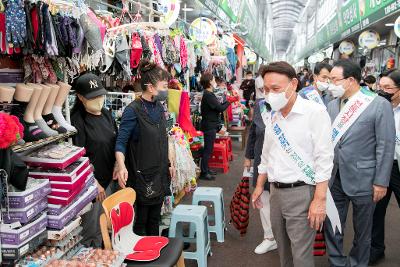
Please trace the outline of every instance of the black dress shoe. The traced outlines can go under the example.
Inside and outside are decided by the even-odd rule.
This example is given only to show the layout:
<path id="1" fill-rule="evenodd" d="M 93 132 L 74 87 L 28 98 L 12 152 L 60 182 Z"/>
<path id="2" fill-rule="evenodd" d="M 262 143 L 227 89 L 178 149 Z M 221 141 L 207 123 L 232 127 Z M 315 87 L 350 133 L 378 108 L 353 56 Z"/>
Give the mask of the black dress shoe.
<path id="1" fill-rule="evenodd" d="M 211 181 L 215 180 L 215 177 L 209 174 L 204 174 L 206 175 L 200 175 L 199 179 L 202 180 L 206 180 Z"/>
<path id="2" fill-rule="evenodd" d="M 213 176 L 216 176 L 217 174 L 217 172 L 212 170 L 209 170 L 208 173 Z"/>
<path id="3" fill-rule="evenodd" d="M 383 253 L 379 253 L 381 254 L 372 255 L 371 253 L 369 261 L 369 266 L 374 266 L 376 265 L 380 262 L 385 258 L 385 254 Z"/>

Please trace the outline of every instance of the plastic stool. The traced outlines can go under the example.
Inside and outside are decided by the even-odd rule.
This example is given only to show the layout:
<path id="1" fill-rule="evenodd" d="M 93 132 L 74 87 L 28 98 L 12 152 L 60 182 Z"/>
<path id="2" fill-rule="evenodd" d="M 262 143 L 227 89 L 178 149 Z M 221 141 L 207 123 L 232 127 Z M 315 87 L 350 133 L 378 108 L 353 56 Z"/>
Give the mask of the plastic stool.
<path id="1" fill-rule="evenodd" d="M 216 233 L 218 242 L 224 242 L 225 222 L 224 202 L 223 197 L 223 189 L 219 187 L 198 187 L 194 193 L 192 203 L 193 205 L 197 205 L 203 201 L 212 202 L 214 206 L 214 215 L 209 215 L 208 218 L 209 225 L 208 227 L 210 232 Z M 210 221 L 214 221 L 215 224 L 212 226 L 210 226 Z"/>
<path id="2" fill-rule="evenodd" d="M 220 136 L 219 138 L 218 136 L 215 142 L 218 143 L 224 143 L 227 147 L 228 155 L 228 159 L 229 161 L 233 161 L 233 155 L 232 142 L 232 138 L 228 136 Z"/>
<path id="3" fill-rule="evenodd" d="M 225 144 L 214 144 L 214 150 L 210 158 L 209 163 L 209 167 L 212 168 L 223 169 L 223 173 L 227 173 L 229 170 L 229 165 L 227 153 L 226 146 Z"/>
<path id="4" fill-rule="evenodd" d="M 208 230 L 208 225 L 207 208 L 203 206 L 185 205 L 179 205 L 173 210 L 169 232 L 169 237 L 172 238 L 177 237 L 181 237 L 185 242 L 196 243 L 197 251 L 195 252 L 184 252 L 184 259 L 190 259 L 197 260 L 198 266 L 201 267 L 207 267 L 207 257 L 209 253 L 211 256 L 210 234 Z M 190 223 L 192 229 L 192 223 L 195 227 L 196 233 L 196 238 L 191 237 L 187 238 L 183 237 L 182 225 L 178 225 L 179 222 L 186 222 Z"/>

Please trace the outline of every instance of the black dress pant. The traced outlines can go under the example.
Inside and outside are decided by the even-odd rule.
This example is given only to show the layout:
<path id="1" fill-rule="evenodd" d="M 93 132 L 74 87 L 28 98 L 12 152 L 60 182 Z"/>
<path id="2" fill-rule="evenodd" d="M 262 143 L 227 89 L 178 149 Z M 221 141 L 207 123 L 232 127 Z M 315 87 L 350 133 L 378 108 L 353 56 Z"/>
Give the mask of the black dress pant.
<path id="1" fill-rule="evenodd" d="M 209 160 L 212 154 L 216 137 L 216 133 L 217 133 L 216 129 L 214 129 L 212 130 L 204 131 L 204 147 L 203 154 L 201 162 L 201 173 L 202 175 L 206 175 L 207 174 L 209 170 L 208 166 Z"/>
<path id="2" fill-rule="evenodd" d="M 159 225 L 161 217 L 161 213 L 162 203 L 154 205 L 143 205 L 139 203 L 135 203 L 135 214 L 134 233 L 140 236 L 159 236 Z"/>
<path id="3" fill-rule="evenodd" d="M 385 246 L 384 242 L 385 236 L 385 217 L 387 208 L 393 192 L 396 198 L 397 202 L 400 208 L 400 176 L 399 167 L 397 161 L 394 162 L 392 169 L 390 181 L 386 196 L 376 204 L 376 208 L 373 217 L 372 239 L 371 256 L 372 257 L 380 256 L 385 250 Z"/>

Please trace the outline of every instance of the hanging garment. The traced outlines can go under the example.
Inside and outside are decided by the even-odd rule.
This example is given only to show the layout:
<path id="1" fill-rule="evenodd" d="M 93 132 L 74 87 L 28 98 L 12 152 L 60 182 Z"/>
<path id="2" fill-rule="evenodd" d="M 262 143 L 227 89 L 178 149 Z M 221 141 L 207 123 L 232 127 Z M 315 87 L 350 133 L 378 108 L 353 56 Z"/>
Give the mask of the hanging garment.
<path id="1" fill-rule="evenodd" d="M 196 134 L 196 130 L 193 125 L 191 120 L 190 113 L 190 106 L 189 93 L 187 92 L 182 92 L 180 105 L 179 116 L 177 121 L 183 130 L 193 136 L 194 135 Z"/>
<path id="2" fill-rule="evenodd" d="M 153 56 L 152 52 L 146 40 L 146 36 L 145 38 L 144 34 L 141 34 L 141 38 L 142 52 L 142 57 L 144 60 L 148 60 L 151 61 L 151 59 Z"/>
<path id="3" fill-rule="evenodd" d="M 180 38 L 180 62 L 183 69 L 185 69 L 187 67 L 188 61 L 188 53 L 185 39 L 184 38 Z"/>
<path id="4" fill-rule="evenodd" d="M 181 100 L 182 91 L 173 89 L 169 89 L 168 92 L 168 112 L 170 113 L 174 113 L 176 116 L 177 119 L 179 117 L 179 113 Z"/>
<path id="5" fill-rule="evenodd" d="M 130 79 L 132 75 L 130 65 L 130 56 L 129 54 L 130 48 L 128 44 L 127 36 L 123 34 L 116 36 L 115 45 L 115 57 L 117 61 L 120 65 L 123 71 L 122 76 L 123 76 L 123 80 L 130 80 Z"/>
<path id="6" fill-rule="evenodd" d="M 140 35 L 136 32 L 132 34 L 131 44 L 132 43 L 131 47 L 132 47 L 130 58 L 130 66 L 132 69 L 136 69 L 139 66 L 141 57 L 142 57 L 143 49 L 140 37 Z"/>

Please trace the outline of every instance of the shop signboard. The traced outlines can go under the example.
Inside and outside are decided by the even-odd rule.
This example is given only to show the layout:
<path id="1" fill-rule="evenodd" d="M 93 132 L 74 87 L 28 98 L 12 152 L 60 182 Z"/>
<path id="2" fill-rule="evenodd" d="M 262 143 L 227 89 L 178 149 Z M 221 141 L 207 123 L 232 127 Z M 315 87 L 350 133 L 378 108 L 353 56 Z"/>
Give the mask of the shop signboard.
<path id="1" fill-rule="evenodd" d="M 343 54 L 350 55 L 354 52 L 355 48 L 355 45 L 350 41 L 345 41 L 347 40 L 343 41 L 342 41 L 339 47 L 339 52 Z"/>
<path id="2" fill-rule="evenodd" d="M 200 2 L 214 14 L 217 14 L 218 12 L 219 7 L 218 3 L 219 5 L 219 0 L 199 0 L 199 2 Z"/>
<path id="3" fill-rule="evenodd" d="M 394 27 L 394 31 L 396 35 L 396 36 L 400 38 L 400 16 L 396 19 Z"/>
<path id="4" fill-rule="evenodd" d="M 359 0 L 349 0 L 343 5 L 341 9 L 340 16 L 342 23 L 343 29 L 342 27 L 341 33 L 342 31 L 341 37 L 344 38 L 360 30 L 360 23 L 361 19 L 359 11 Z"/>
<path id="5" fill-rule="evenodd" d="M 204 17 L 200 17 L 193 21 L 191 25 L 190 24 L 189 34 L 192 40 L 200 42 L 202 42 L 208 45 L 214 42 L 216 38 L 217 34 L 217 28 L 215 24 L 211 19 Z"/>
<path id="6" fill-rule="evenodd" d="M 380 41 L 380 37 L 378 33 L 376 32 L 371 30 L 367 30 L 360 34 L 359 39 L 359 43 L 360 47 L 370 49 L 372 49 L 378 46 Z"/>
<path id="7" fill-rule="evenodd" d="M 219 5 L 219 6 L 226 14 L 230 19 L 232 21 L 236 23 L 237 21 L 240 8 L 242 0 L 220 0 Z"/>
<path id="8" fill-rule="evenodd" d="M 180 9 L 180 1 L 178 0 L 160 0 L 159 3 L 160 8 L 161 12 L 165 15 L 161 18 L 161 21 L 169 26 L 171 26 L 177 19 L 179 15 Z"/>

